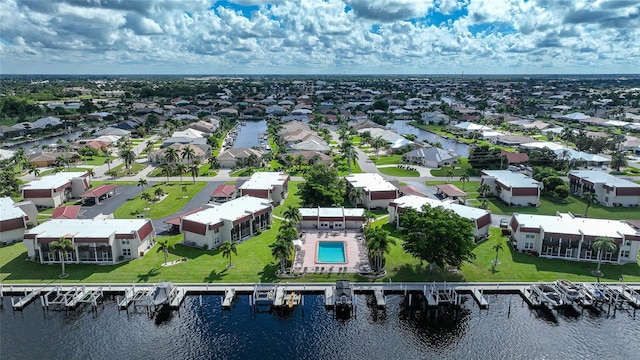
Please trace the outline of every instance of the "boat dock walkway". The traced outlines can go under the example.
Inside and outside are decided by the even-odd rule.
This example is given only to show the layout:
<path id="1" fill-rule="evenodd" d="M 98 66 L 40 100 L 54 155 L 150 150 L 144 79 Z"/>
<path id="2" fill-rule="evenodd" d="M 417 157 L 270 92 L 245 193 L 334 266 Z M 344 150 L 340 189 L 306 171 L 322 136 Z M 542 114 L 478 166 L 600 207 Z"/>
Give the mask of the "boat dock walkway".
<path id="1" fill-rule="evenodd" d="M 443 304 L 460 304 L 463 294 L 469 294 L 481 308 L 486 308 L 490 305 L 486 294 L 499 294 L 503 293 L 520 294 L 529 305 L 536 306 L 540 304 L 540 300 L 532 290 L 530 286 L 539 283 L 423 283 L 392 283 L 351 283 L 354 294 L 372 294 L 375 298 L 376 305 L 380 307 L 386 306 L 386 295 L 416 293 L 423 294 L 428 306 L 439 306 Z M 76 305 L 83 302 L 95 303 L 103 293 L 119 294 L 117 304 L 120 309 L 126 309 L 132 304 L 149 306 L 149 294 L 153 294 L 156 284 L 66 284 L 44 285 L 38 284 L 10 285 L 2 284 L 0 288 L 0 295 L 23 296 L 16 300 L 12 297 L 13 310 L 21 310 L 38 297 L 46 294 L 47 305 L 52 304 Z M 257 305 L 282 306 L 294 306 L 300 303 L 304 304 L 302 297 L 306 294 L 317 294 L 325 296 L 325 305 L 329 308 L 335 304 L 335 283 L 277 283 L 247 284 L 228 283 L 224 284 L 173 284 L 177 287 L 176 295 L 171 299 L 170 308 L 179 308 L 187 295 L 201 294 L 220 294 L 224 296 L 222 303 L 225 308 L 230 307 L 234 297 L 240 294 L 253 295 L 252 302 Z M 640 283 L 601 283 L 619 294 L 622 299 L 635 308 L 640 308 Z"/>

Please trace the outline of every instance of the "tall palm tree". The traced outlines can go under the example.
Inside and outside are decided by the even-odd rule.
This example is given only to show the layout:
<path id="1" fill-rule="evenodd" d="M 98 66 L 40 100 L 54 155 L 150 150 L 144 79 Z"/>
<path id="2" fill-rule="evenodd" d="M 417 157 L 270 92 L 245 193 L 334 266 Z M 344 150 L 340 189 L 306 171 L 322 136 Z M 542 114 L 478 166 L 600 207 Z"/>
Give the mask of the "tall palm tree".
<path id="1" fill-rule="evenodd" d="M 163 189 L 160 187 L 159 187 L 155 189 L 154 194 L 155 196 L 159 197 L 164 195 L 165 194 Z"/>
<path id="2" fill-rule="evenodd" d="M 221 248 L 222 254 L 224 258 L 229 258 L 229 264 L 226 268 L 230 268 L 233 266 L 232 261 L 232 253 L 236 255 L 237 255 L 237 248 L 235 242 L 229 241 L 225 241 L 221 246 Z"/>
<path id="3" fill-rule="evenodd" d="M 189 145 L 182 150 L 182 159 L 187 159 L 188 163 L 191 164 L 192 164 L 194 159 L 195 159 L 195 152 L 194 148 L 190 145 Z"/>
<path id="4" fill-rule="evenodd" d="M 161 175 L 162 174 L 166 175 L 167 179 L 167 182 L 169 182 L 169 176 L 171 176 L 173 172 L 173 167 L 172 165 L 168 163 L 165 163 L 160 166 L 161 171 Z"/>
<path id="5" fill-rule="evenodd" d="M 353 144 L 349 141 L 346 141 L 342 143 L 341 147 L 341 151 L 342 157 L 346 160 L 348 169 L 350 174 L 352 173 L 352 163 L 356 163 L 354 162 L 358 160 L 358 155 Z"/>
<path id="6" fill-rule="evenodd" d="M 598 202 L 598 197 L 596 193 L 592 191 L 585 191 L 580 198 L 586 202 L 585 217 L 588 217 L 588 211 L 591 205 Z"/>
<path id="7" fill-rule="evenodd" d="M 180 177 L 180 182 L 182 185 L 183 179 L 183 175 L 188 169 L 187 165 L 180 163 L 179 163 L 175 165 L 176 173 L 177 171 Z"/>
<path id="8" fill-rule="evenodd" d="M 504 250 L 502 245 L 501 243 L 497 243 L 491 248 L 496 252 L 496 256 L 494 262 L 494 266 L 498 264 L 498 255 L 499 251 L 503 251 Z"/>
<path id="9" fill-rule="evenodd" d="M 145 151 L 148 155 L 154 149 L 154 145 L 152 141 L 147 141 L 145 144 Z"/>
<path id="10" fill-rule="evenodd" d="M 199 171 L 199 167 L 197 163 L 193 163 L 188 169 L 191 174 L 193 179 L 193 183 L 195 184 L 196 180 L 197 175 L 198 177 Z"/>
<path id="11" fill-rule="evenodd" d="M 137 185 L 138 187 L 142 187 L 142 189 L 144 189 L 148 186 L 148 182 L 147 179 L 141 178 L 138 181 Z"/>
<path id="12" fill-rule="evenodd" d="M 367 242 L 367 248 L 373 260 L 374 269 L 378 272 L 382 271 L 384 267 L 384 256 L 391 251 L 391 245 L 395 245 L 396 243 L 394 239 L 390 238 L 388 232 L 380 227 L 366 226 L 364 232 L 365 238 Z"/>
<path id="13" fill-rule="evenodd" d="M 126 169 L 127 169 L 127 173 L 130 173 L 131 168 L 131 164 L 135 161 L 136 156 L 133 150 L 129 147 L 126 147 L 121 149 L 119 153 L 119 157 L 124 161 Z"/>
<path id="14" fill-rule="evenodd" d="M 110 158 L 106 158 L 104 161 L 105 165 L 106 163 L 108 167 L 108 172 L 106 173 L 110 174 L 111 172 L 111 163 L 114 161 Z"/>
<path id="15" fill-rule="evenodd" d="M 287 241 L 279 240 L 270 245 L 272 256 L 280 261 L 280 269 L 283 274 L 286 268 L 287 262 L 291 255 L 292 243 Z"/>
<path id="16" fill-rule="evenodd" d="M 294 161 L 297 166 L 298 166 L 298 170 L 301 170 L 302 166 L 305 164 L 306 160 L 303 154 L 299 154 L 295 157 Z"/>
<path id="17" fill-rule="evenodd" d="M 468 182 L 470 178 L 468 174 L 464 173 L 460 176 L 460 181 L 462 182 L 463 186 L 463 190 L 464 190 L 466 186 L 465 186 L 467 182 Z"/>
<path id="18" fill-rule="evenodd" d="M 169 252 L 169 250 L 174 248 L 174 245 L 170 243 L 168 239 L 165 239 L 157 242 L 158 245 L 157 252 L 163 252 L 164 256 L 164 265 L 165 263 L 166 265 Z"/>
<path id="19" fill-rule="evenodd" d="M 90 181 L 92 177 L 95 177 L 95 170 L 93 168 L 89 168 L 91 169 L 86 170 L 88 175 L 89 175 L 89 176 Z"/>
<path id="20" fill-rule="evenodd" d="M 597 268 L 595 272 L 596 276 L 602 276 L 602 272 L 600 270 L 601 263 L 602 253 L 611 252 L 615 251 L 617 247 L 613 239 L 606 237 L 597 237 L 591 247 L 598 252 L 597 258 L 598 262 Z"/>
<path id="21" fill-rule="evenodd" d="M 57 241 L 52 241 L 49 245 L 51 251 L 58 251 L 61 260 L 62 272 L 59 278 L 65 278 L 69 276 L 65 271 L 65 260 L 69 251 L 72 251 L 74 248 L 72 240 L 64 237 L 62 237 Z"/>

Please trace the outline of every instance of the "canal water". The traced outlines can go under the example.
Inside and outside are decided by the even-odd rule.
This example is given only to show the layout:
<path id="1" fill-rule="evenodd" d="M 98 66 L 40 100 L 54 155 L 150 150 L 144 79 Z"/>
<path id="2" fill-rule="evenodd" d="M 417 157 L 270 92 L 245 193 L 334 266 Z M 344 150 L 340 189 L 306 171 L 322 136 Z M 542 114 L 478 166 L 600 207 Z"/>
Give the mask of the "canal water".
<path id="1" fill-rule="evenodd" d="M 26 153 L 37 152 L 42 151 L 42 145 L 53 145 L 57 144 L 58 140 L 62 140 L 63 144 L 67 144 L 69 139 L 72 141 L 78 139 L 82 132 L 78 131 L 70 133 L 46 138 L 30 142 L 9 146 L 7 148 L 14 151 L 20 148 L 20 147 L 24 147 Z"/>
<path id="2" fill-rule="evenodd" d="M 262 119 L 263 120 L 250 121 L 246 121 L 244 124 L 239 126 L 239 130 L 235 139 L 232 146 L 234 148 L 250 148 L 255 146 L 259 146 L 262 144 L 259 137 L 261 133 L 262 134 L 266 133 L 267 129 L 267 125 L 266 120 Z"/>
<path id="3" fill-rule="evenodd" d="M 431 143 L 441 142 L 443 149 L 452 150 L 462 157 L 469 157 L 469 145 L 457 142 L 448 138 L 426 131 L 410 125 L 410 121 L 400 121 L 396 120 L 393 124 L 389 124 L 389 129 L 399 134 L 413 134 L 418 136 L 418 140 L 425 141 Z"/>
<path id="4" fill-rule="evenodd" d="M 332 312 L 325 309 L 322 295 L 304 295 L 304 305 L 285 312 L 254 312 L 250 309 L 248 296 L 240 296 L 231 311 L 221 310 L 221 296 L 201 296 L 188 296 L 179 311 L 168 312 L 149 317 L 145 310 L 118 311 L 114 300 L 105 301 L 95 313 L 88 307 L 73 311 L 44 311 L 38 302 L 30 305 L 22 312 L 12 312 L 10 299 L 6 297 L 0 312 L 0 357 L 4 359 L 318 359 L 583 359 L 589 358 L 637 359 L 640 352 L 640 319 L 634 319 L 631 313 L 623 311 L 608 315 L 605 311 L 531 311 L 518 295 L 490 295 L 490 310 L 479 310 L 470 299 L 458 311 L 409 311 L 402 305 L 405 301 L 401 295 L 388 295 L 386 309 L 375 309 L 373 296 L 358 295 L 354 317 L 344 320 L 335 319 Z"/>

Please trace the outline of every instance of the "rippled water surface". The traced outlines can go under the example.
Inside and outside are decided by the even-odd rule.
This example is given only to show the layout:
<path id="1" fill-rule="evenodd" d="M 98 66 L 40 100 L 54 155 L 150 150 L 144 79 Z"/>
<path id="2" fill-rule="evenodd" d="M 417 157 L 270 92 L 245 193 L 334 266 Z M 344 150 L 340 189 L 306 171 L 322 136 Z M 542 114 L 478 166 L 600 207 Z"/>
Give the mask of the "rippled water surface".
<path id="1" fill-rule="evenodd" d="M 188 296 L 180 310 L 148 317 L 146 310 L 118 311 L 114 300 L 105 301 L 95 313 L 88 307 L 69 312 L 55 311 L 44 312 L 39 302 L 29 305 L 24 312 L 12 312 L 10 298 L 5 298 L 0 315 L 0 359 L 307 359 L 583 359 L 588 358 L 637 359 L 640 353 L 640 319 L 633 320 L 632 312 L 618 311 L 616 315 L 592 311 L 541 312 L 530 310 L 517 295 L 490 296 L 490 310 L 480 310 L 469 300 L 458 311 L 409 311 L 402 305 L 407 301 L 400 295 L 387 295 L 387 310 L 374 309 L 372 296 L 358 296 L 355 316 L 346 320 L 335 319 L 333 312 L 325 310 L 323 296 L 305 295 L 304 305 L 285 312 L 254 312 L 250 309 L 248 296 L 240 296 L 231 311 L 221 310 L 221 296 L 201 296 Z"/>

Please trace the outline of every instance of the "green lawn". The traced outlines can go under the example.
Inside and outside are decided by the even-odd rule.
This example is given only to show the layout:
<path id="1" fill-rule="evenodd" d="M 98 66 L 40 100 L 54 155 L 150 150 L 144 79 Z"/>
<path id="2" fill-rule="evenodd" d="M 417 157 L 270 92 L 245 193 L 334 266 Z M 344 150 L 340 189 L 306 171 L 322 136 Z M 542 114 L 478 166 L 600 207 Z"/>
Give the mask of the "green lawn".
<path id="1" fill-rule="evenodd" d="M 114 212 L 115 218 L 135 218 L 137 214 L 143 214 L 147 215 L 151 218 L 160 218 L 177 212 L 196 194 L 208 183 L 204 182 L 197 182 L 194 184 L 190 181 L 185 181 L 182 185 L 176 181 L 168 184 L 160 183 L 154 185 L 147 188 L 144 192 L 150 193 L 152 196 L 157 188 L 162 188 L 167 195 L 162 201 L 148 203 L 140 197 L 142 193 L 138 194 L 135 198 L 126 202 Z M 186 186 L 187 190 L 186 192 L 181 191 L 183 186 Z M 148 207 L 150 210 L 143 210 Z"/>
<path id="2" fill-rule="evenodd" d="M 71 168 L 64 167 L 64 171 L 67 172 L 86 172 L 90 170 L 89 168 L 79 167 L 69 167 Z M 42 171 L 39 176 L 40 177 L 48 175 L 54 174 L 54 169 L 49 169 L 51 170 Z"/>
<path id="3" fill-rule="evenodd" d="M 558 212 L 571 212 L 575 214 L 585 214 L 586 210 L 586 202 L 570 194 L 565 203 L 553 201 L 545 197 L 540 198 L 540 207 L 509 207 L 494 198 L 490 199 L 489 206 L 489 210 L 494 214 L 505 214 L 509 215 L 513 213 L 548 215 L 554 215 Z M 616 220 L 640 220 L 640 212 L 638 208 L 620 207 L 606 207 L 599 204 L 592 204 L 588 211 L 588 218 L 596 218 Z"/>
<path id="4" fill-rule="evenodd" d="M 146 166 L 147 165 L 135 162 L 130 165 L 130 169 L 128 172 L 124 164 L 121 164 L 115 167 L 111 167 L 111 172 L 106 172 L 110 174 L 115 174 L 116 177 L 120 177 L 131 176 L 136 174 L 146 168 Z"/>
<path id="5" fill-rule="evenodd" d="M 113 156 L 108 157 L 102 156 L 94 156 L 92 157 L 87 159 L 83 159 L 82 162 L 83 164 L 96 166 L 100 166 L 105 164 L 105 159 L 109 158 L 113 160 L 117 158 Z"/>
<path id="6" fill-rule="evenodd" d="M 402 164 L 402 155 L 383 155 L 385 156 L 380 156 L 376 158 L 375 156 L 371 157 L 373 163 L 377 165 Z"/>
<path id="7" fill-rule="evenodd" d="M 438 169 L 432 169 L 430 172 L 432 176 L 441 177 L 448 176 L 448 171 L 451 170 L 453 171 L 455 177 L 458 178 L 465 173 L 471 176 L 480 176 L 480 170 L 474 169 L 469 165 L 467 158 L 459 158 L 457 163 L 452 166 L 446 166 L 442 168 Z"/>
<path id="8" fill-rule="evenodd" d="M 238 245 L 238 255 L 232 257 L 234 268 L 226 269 L 228 262 L 218 250 L 206 250 L 177 245 L 169 253 L 168 261 L 186 258 L 185 262 L 169 267 L 160 267 L 164 260 L 162 253 L 155 248 L 142 258 L 117 265 L 88 265 L 66 264 L 70 277 L 64 280 L 57 279 L 60 269 L 60 264 L 42 265 L 26 261 L 26 248 L 20 243 L 0 248 L 0 280 L 4 283 L 49 283 L 53 282 L 130 283 L 158 282 L 166 280 L 178 283 L 191 282 L 243 282 L 247 283 L 268 282 L 277 282 L 274 273 L 278 265 L 271 255 L 269 245 L 275 241 L 279 221 L 275 219 L 273 228 Z M 386 265 L 388 276 L 376 281 L 420 281 L 550 281 L 562 278 L 574 281 L 596 281 L 590 273 L 596 267 L 596 263 L 574 262 L 540 258 L 510 250 L 506 238 L 500 235 L 500 229 L 492 229 L 490 238 L 477 246 L 474 251 L 476 258 L 472 263 L 464 264 L 458 272 L 440 270 L 430 271 L 427 263 L 422 263 L 404 252 L 400 234 L 390 225 L 386 224 L 387 218 L 375 222 L 390 231 L 396 242 L 387 256 Z M 628 282 L 640 282 L 640 268 L 636 263 L 620 266 L 603 264 L 604 281 L 616 281 L 621 278 Z M 339 277 L 355 281 L 370 281 L 353 274 L 317 275 L 307 275 L 302 278 L 285 280 L 292 282 L 313 282 L 322 281 L 333 282 Z M 492 246 L 502 242 L 504 249 L 499 255 L 500 264 L 492 271 L 491 261 L 496 257 Z M 173 244 L 182 240 L 182 234 L 168 237 Z"/>
<path id="9" fill-rule="evenodd" d="M 419 177 L 420 173 L 418 171 L 414 170 L 410 170 L 402 169 L 395 167 L 380 167 L 379 166 L 378 171 L 384 174 L 397 177 Z"/>
<path id="10" fill-rule="evenodd" d="M 302 183 L 302 181 L 290 181 L 288 185 L 289 193 L 283 204 L 284 205 L 277 206 L 274 210 L 273 215 L 281 217 L 288 206 L 301 207 L 301 200 L 297 193 L 298 189 L 298 185 Z"/>

